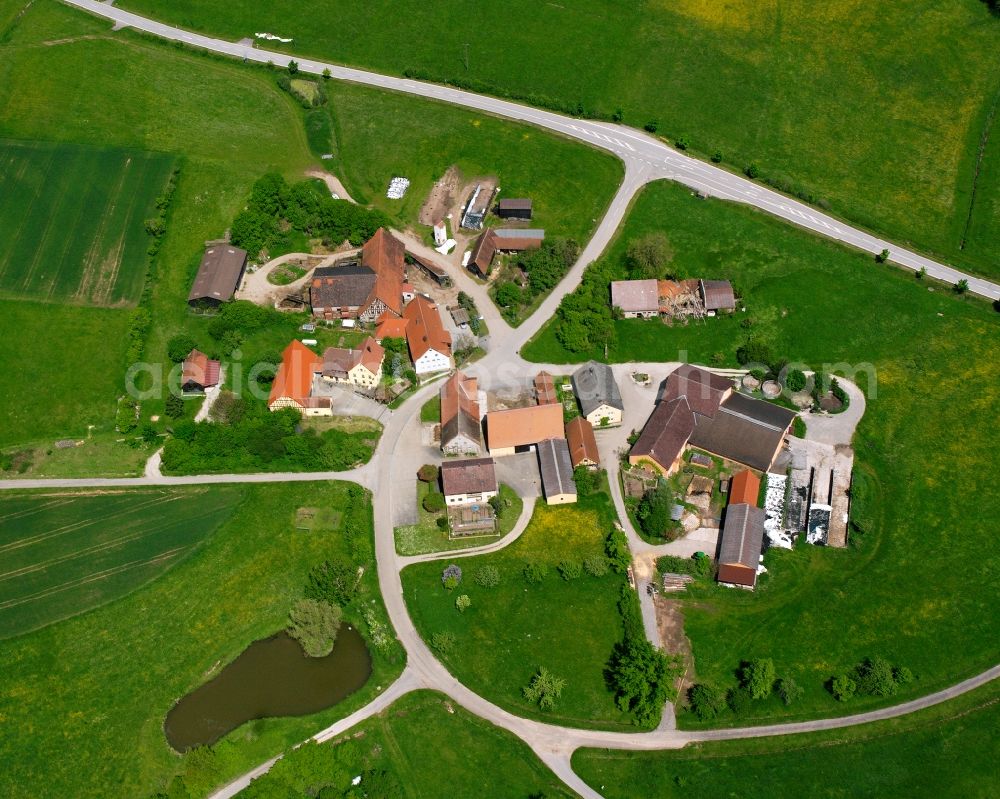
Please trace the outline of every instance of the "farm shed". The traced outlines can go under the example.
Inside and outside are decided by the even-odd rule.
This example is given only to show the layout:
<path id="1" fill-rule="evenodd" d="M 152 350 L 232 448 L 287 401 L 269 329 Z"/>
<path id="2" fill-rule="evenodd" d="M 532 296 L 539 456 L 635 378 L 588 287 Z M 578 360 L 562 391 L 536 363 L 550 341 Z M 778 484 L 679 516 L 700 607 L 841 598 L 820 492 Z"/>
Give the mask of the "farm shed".
<path id="1" fill-rule="evenodd" d="M 188 298 L 188 303 L 193 306 L 201 306 L 205 305 L 216 306 L 231 300 L 243 276 L 247 259 L 247 252 L 237 247 L 219 244 L 209 247 L 204 254 Z"/>
<path id="2" fill-rule="evenodd" d="M 576 486 L 573 478 L 573 469 L 567 442 L 562 438 L 547 439 L 538 443 L 537 447 L 543 491 L 547 504 L 568 504 L 577 502 Z M 556 406 L 541 406 L 545 407 L 558 407 Z"/>

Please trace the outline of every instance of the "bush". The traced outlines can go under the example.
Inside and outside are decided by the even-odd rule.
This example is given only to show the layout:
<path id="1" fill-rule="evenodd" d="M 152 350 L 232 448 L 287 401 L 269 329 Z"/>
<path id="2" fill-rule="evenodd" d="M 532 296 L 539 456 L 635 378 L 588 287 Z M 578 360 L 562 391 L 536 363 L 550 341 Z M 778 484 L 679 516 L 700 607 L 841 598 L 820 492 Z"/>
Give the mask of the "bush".
<path id="1" fill-rule="evenodd" d="M 858 692 L 869 696 L 887 697 L 895 694 L 898 689 L 891 664 L 884 658 L 876 656 L 864 660 L 858 667 L 856 671 L 856 680 Z"/>
<path id="2" fill-rule="evenodd" d="M 428 484 L 437 482 L 439 475 L 439 467 L 433 464 L 426 464 L 421 466 L 417 473 L 418 480 Z"/>
<path id="3" fill-rule="evenodd" d="M 958 294 L 963 294 L 967 292 L 969 288 L 968 280 L 963 278 L 958 281 L 953 287 L 953 290 Z"/>
<path id="4" fill-rule="evenodd" d="M 744 168 L 744 172 L 747 177 L 751 179 L 757 179 L 760 175 L 760 171 L 759 167 L 755 162 L 751 162 Z"/>
<path id="5" fill-rule="evenodd" d="M 644 126 L 644 130 L 651 133 L 656 133 L 659 127 L 659 124 L 657 120 L 649 120 Z"/>
<path id="6" fill-rule="evenodd" d="M 785 378 L 785 384 L 788 390 L 794 393 L 802 391 L 806 387 L 807 381 L 807 377 L 801 370 L 793 369 L 788 372 Z"/>
<path id="7" fill-rule="evenodd" d="M 565 680 L 551 673 L 544 667 L 540 667 L 529 683 L 523 690 L 523 694 L 526 700 L 533 704 L 537 704 L 543 710 L 549 710 L 553 708 L 557 699 L 561 696 L 561 692 L 565 685 Z"/>
<path id="8" fill-rule="evenodd" d="M 713 719 L 720 715 L 726 708 L 726 695 L 720 690 L 702 682 L 691 687 L 688 692 L 688 702 L 691 710 L 698 719 L 704 721 Z"/>
<path id="9" fill-rule="evenodd" d="M 776 675 L 774 664 L 772 658 L 756 658 L 743 664 L 740 675 L 742 687 L 746 688 L 753 699 L 764 699 L 773 691 Z"/>
<path id="10" fill-rule="evenodd" d="M 439 513 L 445 509 L 446 505 L 444 495 L 435 491 L 427 493 L 422 501 L 422 505 L 425 511 L 429 513 Z"/>
<path id="11" fill-rule="evenodd" d="M 498 586 L 500 582 L 500 576 L 498 568 L 490 563 L 477 570 L 474 576 L 474 580 L 477 585 L 486 588 L 492 588 Z"/>
<path id="12" fill-rule="evenodd" d="M 446 532 L 449 528 L 449 522 L 447 516 L 442 515 L 436 518 L 436 526 L 441 530 Z"/>
<path id="13" fill-rule="evenodd" d="M 726 700 L 727 704 L 734 714 L 741 717 L 748 715 L 752 706 L 753 698 L 750 692 L 747 688 L 742 686 L 730 689 L 727 693 Z"/>
<path id="14" fill-rule="evenodd" d="M 536 584 L 542 581 L 547 575 L 548 571 L 545 565 L 537 561 L 530 561 L 525 563 L 523 570 L 524 579 L 530 584 Z"/>
<path id="15" fill-rule="evenodd" d="M 767 364 L 771 362 L 772 358 L 772 353 L 770 348 L 766 343 L 752 337 L 747 339 L 745 343 L 738 348 L 736 353 L 738 362 L 742 365 L 753 364 Z"/>
<path id="16" fill-rule="evenodd" d="M 911 670 L 906 667 L 897 667 L 893 669 L 893 675 L 897 685 L 905 685 L 913 682 L 914 676 Z"/>
<path id="17" fill-rule="evenodd" d="M 191 337 L 185 334 L 174 335 L 168 342 L 167 347 L 167 353 L 170 360 L 175 363 L 179 363 L 185 360 L 188 355 L 196 346 L 195 340 Z"/>
<path id="18" fill-rule="evenodd" d="M 584 466 L 577 466 L 573 472 L 573 477 L 579 497 L 587 497 L 597 492 L 601 486 L 601 477 L 603 473 L 601 470 L 592 470 Z"/>
<path id="19" fill-rule="evenodd" d="M 807 432 L 807 427 L 802 417 L 797 416 L 793 419 L 791 431 L 793 436 L 802 439 L 806 438 Z"/>
<path id="20" fill-rule="evenodd" d="M 647 536 L 654 537 L 665 537 L 671 522 L 670 514 L 675 501 L 673 493 L 666 482 L 661 480 L 653 490 L 647 492 L 638 503 L 636 514 L 640 527 Z"/>
<path id="21" fill-rule="evenodd" d="M 609 533 L 605 542 L 605 552 L 607 556 L 610 568 L 617 573 L 624 575 L 631 564 L 631 554 L 626 536 L 623 530 L 613 528 Z"/>
<path id="22" fill-rule="evenodd" d="M 843 674 L 832 679 L 830 687 L 831 692 L 837 701 L 847 701 L 853 697 L 857 690 L 857 684 L 849 675 Z"/>
<path id="23" fill-rule="evenodd" d="M 471 600 L 469 596 L 464 594 L 457 597 L 455 603 L 456 608 L 462 613 L 472 605 Z"/>
<path id="24" fill-rule="evenodd" d="M 462 571 L 460 567 L 454 564 L 451 564 L 442 571 L 442 582 L 445 588 L 450 591 L 457 587 L 461 581 L 462 577 Z"/>
<path id="25" fill-rule="evenodd" d="M 582 575 L 582 566 L 579 561 L 571 560 L 564 560 L 559 563 L 557 569 L 562 579 L 567 581 L 578 578 Z"/>
<path id="26" fill-rule="evenodd" d="M 607 557 L 602 554 L 595 554 L 586 558 L 582 564 L 587 573 L 595 577 L 602 577 L 606 575 L 609 569 L 609 565 Z"/>
<path id="27" fill-rule="evenodd" d="M 800 698 L 804 692 L 802 688 L 791 678 L 784 678 L 778 681 L 777 688 L 777 692 L 783 703 L 787 706 L 792 704 Z"/>
<path id="28" fill-rule="evenodd" d="M 349 605 L 355 595 L 358 578 L 354 565 L 345 559 L 341 558 L 332 561 L 328 560 L 312 568 L 308 575 L 304 594 L 307 598 L 343 607 Z"/>
<path id="29" fill-rule="evenodd" d="M 450 632 L 439 632 L 433 634 L 431 638 L 431 645 L 433 649 L 443 654 L 446 654 L 453 650 L 456 640 L 454 634 Z"/>
<path id="30" fill-rule="evenodd" d="M 181 418 L 184 414 L 184 403 L 182 398 L 174 393 L 167 396 L 165 403 L 165 412 L 168 417 L 172 419 L 176 419 Z"/>
<path id="31" fill-rule="evenodd" d="M 286 629 L 288 634 L 299 642 L 305 654 L 310 657 L 324 657 L 332 651 L 342 619 L 342 610 L 337 606 L 311 599 L 302 599 L 295 604 L 289 614 L 289 623 Z"/>

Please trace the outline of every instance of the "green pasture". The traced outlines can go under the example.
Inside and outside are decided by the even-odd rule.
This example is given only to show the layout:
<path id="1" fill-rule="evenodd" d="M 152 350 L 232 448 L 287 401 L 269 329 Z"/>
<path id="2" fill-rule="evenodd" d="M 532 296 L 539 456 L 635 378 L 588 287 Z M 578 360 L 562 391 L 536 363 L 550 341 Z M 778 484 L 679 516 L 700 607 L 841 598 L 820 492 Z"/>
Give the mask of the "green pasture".
<path id="1" fill-rule="evenodd" d="M 560 798 L 573 796 L 555 775 L 539 762 L 533 752 L 515 736 L 466 711 L 445 696 L 428 690 L 407 694 L 378 715 L 364 722 L 354 731 L 330 742 L 290 752 L 277 766 L 238 795 L 244 799 L 289 795 L 319 784 L 338 795 L 358 773 L 367 795 L 390 799 L 405 797 L 433 799 L 446 795 L 455 799 L 472 799 L 497 795 L 501 783 L 504 796 Z"/>
<path id="2" fill-rule="evenodd" d="M 562 560 L 579 561 L 602 550 L 613 512 L 606 494 L 601 493 L 572 505 L 550 507 L 539 502 L 527 529 L 518 540 L 498 552 L 455 560 L 462 570 L 462 582 L 451 592 L 442 586 L 442 571 L 450 562 L 445 560 L 412 565 L 402 572 L 404 595 L 415 625 L 427 642 L 434 646 L 435 634 L 452 634 L 455 646 L 435 653 L 453 674 L 471 689 L 517 715 L 575 727 L 630 728 L 629 718 L 618 710 L 602 676 L 612 649 L 622 636 L 622 621 L 616 605 L 624 578 L 613 573 L 597 578 L 585 572 L 577 578 L 563 581 L 556 569 Z M 567 683 L 553 710 L 543 711 L 526 701 L 521 692 L 542 665 Z M 497 587 L 482 587 L 474 581 L 478 569 L 491 564 L 501 573 Z M 539 583 L 528 584 L 522 570 L 529 561 L 545 566 L 548 575 Z M 473 604 L 462 613 L 455 606 L 456 596 L 468 594 Z"/>
<path id="3" fill-rule="evenodd" d="M 370 499 L 360 487 L 342 481 L 179 490 L 186 500 L 212 509 L 221 524 L 186 558 L 154 580 L 99 608 L 0 643 L 5 678 L 0 686 L 0 719 L 19 734 L 0 736 L 0 794 L 6 796 L 147 797 L 166 790 L 176 775 L 182 775 L 191 796 L 201 796 L 373 699 L 402 669 L 403 652 L 391 634 L 387 650 L 372 647 L 374 672 L 365 687 L 335 707 L 307 717 L 250 721 L 210 748 L 177 755 L 168 747 L 161 725 L 174 701 L 205 682 L 251 643 L 283 628 L 290 606 L 302 596 L 308 570 L 325 559 L 345 557 L 366 567 L 356 597 L 344 615 L 371 642 L 371 631 L 360 611 L 370 607 L 377 623 L 388 625 L 375 574 Z M 340 510 L 345 520 L 338 530 L 297 528 L 299 508 Z M 162 505 L 132 509 L 135 515 L 172 512 Z M 129 502 L 149 501 L 150 492 L 128 493 Z M 107 527 L 121 531 L 125 516 L 107 519 Z"/>
<path id="4" fill-rule="evenodd" d="M 677 751 L 641 752 L 582 749 L 573 754 L 573 769 L 607 799 L 626 799 L 640 795 L 676 799 L 712 799 L 737 796 L 746 799 L 791 799 L 803 796 L 852 797 L 859 799 L 911 799 L 915 797 L 939 797 L 943 799 L 988 799 L 996 795 L 1000 784 L 996 766 L 1000 753 L 996 730 L 1000 720 L 999 691 L 995 682 L 940 706 L 892 720 L 827 732 L 736 741 L 693 744 Z"/>
<path id="5" fill-rule="evenodd" d="M 0 236 L 6 243 L 0 258 L 0 293 L 9 297 L 109 306 L 134 304 L 140 295 L 146 272 L 149 237 L 144 228 L 145 220 L 156 216 L 155 200 L 164 189 L 174 158 L 163 154 L 123 149 L 102 149 L 63 144 L 0 141 Z"/>
<path id="6" fill-rule="evenodd" d="M 123 596 L 181 561 L 230 514 L 240 495 L 233 489 L 113 491 L 85 494 L 60 492 L 0 494 L 0 552 L 4 561 L 0 576 L 0 637 L 10 637 L 85 611 Z"/>

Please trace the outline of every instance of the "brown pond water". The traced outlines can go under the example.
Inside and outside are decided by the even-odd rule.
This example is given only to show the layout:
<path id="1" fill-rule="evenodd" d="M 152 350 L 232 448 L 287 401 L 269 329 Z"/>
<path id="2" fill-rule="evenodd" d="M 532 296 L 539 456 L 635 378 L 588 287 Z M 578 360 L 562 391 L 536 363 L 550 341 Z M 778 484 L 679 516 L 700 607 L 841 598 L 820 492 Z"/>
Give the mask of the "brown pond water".
<path id="1" fill-rule="evenodd" d="M 247 721 L 269 717 L 308 715 L 330 707 L 360 688 L 367 682 L 372 670 L 371 657 L 364 640 L 355 628 L 344 625 L 339 631 L 333 651 L 324 658 L 310 658 L 304 655 L 299 644 L 282 632 L 270 638 L 255 642 L 213 679 L 182 698 L 167 714 L 164 729 L 169 744 L 178 752 L 200 745 L 209 745 Z"/>

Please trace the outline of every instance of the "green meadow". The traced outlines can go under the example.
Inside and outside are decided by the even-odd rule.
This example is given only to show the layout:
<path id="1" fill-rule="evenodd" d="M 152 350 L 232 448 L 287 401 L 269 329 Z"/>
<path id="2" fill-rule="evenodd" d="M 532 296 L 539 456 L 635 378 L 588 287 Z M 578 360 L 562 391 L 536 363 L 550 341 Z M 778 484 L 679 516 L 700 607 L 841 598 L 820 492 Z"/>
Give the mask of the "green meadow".
<path id="1" fill-rule="evenodd" d="M 852 513 L 860 528 L 847 551 L 807 547 L 767 554 L 768 573 L 755 593 L 711 587 L 693 590 L 682 606 L 699 679 L 725 688 L 734 685 L 741 660 L 756 656 L 773 657 L 779 676 L 791 677 L 806 690 L 800 702 L 787 708 L 775 698 L 753 704 L 746 718 L 727 717 L 727 724 L 852 712 L 877 704 L 872 698 L 837 704 L 823 686 L 827 680 L 874 654 L 911 669 L 918 679 L 886 703 L 937 690 L 994 664 L 1000 625 L 990 609 L 1000 591 L 1000 572 L 993 546 L 1000 496 L 981 490 L 981 476 L 996 470 L 1000 434 L 991 421 L 1000 411 L 995 352 L 1000 340 L 1000 315 L 986 303 L 954 292 L 782 223 L 746 207 L 697 198 L 675 184 L 657 183 L 644 190 L 607 257 L 607 271 L 590 270 L 585 280 L 598 297 L 607 297 L 607 274 L 623 275 L 626 243 L 656 229 L 666 233 L 675 249 L 674 267 L 685 275 L 732 279 L 748 311 L 671 328 L 655 320 L 619 320 L 608 360 L 684 360 L 711 365 L 736 366 L 735 351 L 749 333 L 769 346 L 774 356 L 816 367 L 839 363 L 874 369 L 876 383 L 855 438 L 856 461 Z M 553 322 L 522 352 L 541 363 L 603 356 L 603 352 L 567 354 L 556 339 Z"/>
<path id="2" fill-rule="evenodd" d="M 573 769 L 607 799 L 654 796 L 664 799 L 712 799 L 737 796 L 746 799 L 790 799 L 805 796 L 836 797 L 849 796 L 858 799 L 908 799 L 931 796 L 946 799 L 986 799 L 996 796 L 1000 783 L 996 766 L 1000 753 L 996 730 L 1000 720 L 1000 691 L 994 683 L 932 709 L 888 721 L 820 733 L 736 741 L 693 744 L 676 751 L 638 752 L 580 749 L 573 756 Z"/>
<path id="3" fill-rule="evenodd" d="M 0 642 L 4 676 L 0 691 L 0 719 L 15 734 L 0 736 L 0 796 L 146 797 L 165 790 L 179 776 L 192 796 L 201 796 L 371 700 L 402 668 L 404 654 L 390 632 L 386 649 L 373 646 L 372 631 L 361 609 L 370 609 L 375 623 L 388 627 L 374 568 L 370 496 L 359 487 L 343 482 L 177 489 L 177 503 L 199 504 L 215 514 L 200 518 L 197 508 L 189 513 L 189 524 L 200 527 L 201 542 L 188 556 L 148 583 L 93 610 Z M 164 717 L 176 700 L 204 683 L 253 642 L 284 628 L 291 605 L 302 596 L 309 569 L 327 559 L 344 557 L 365 568 L 355 599 L 345 610 L 345 619 L 364 635 L 372 652 L 374 672 L 365 687 L 332 708 L 306 717 L 249 721 L 213 746 L 178 755 L 169 748 L 163 732 Z M 115 516 L 108 497 L 104 524 L 109 538 L 128 534 L 136 519 L 179 514 L 170 504 L 150 505 L 150 491 L 120 497 L 122 515 Z M 298 509 L 313 509 L 330 523 L 309 528 L 298 520 Z"/>
<path id="4" fill-rule="evenodd" d="M 167 155 L 142 151 L 90 148 L 64 144 L 0 141 L 0 236 L 6 244 L 0 258 L 0 293 L 12 297 L 108 306 L 133 304 L 139 297 L 146 271 L 148 238 L 143 223 L 156 215 L 155 200 L 164 189 L 174 159 Z"/>
<path id="5" fill-rule="evenodd" d="M 572 505 L 550 507 L 539 501 L 526 531 L 513 543 L 498 552 L 455 560 L 463 572 L 460 584 L 452 591 L 442 585 L 442 572 L 449 564 L 448 559 L 408 566 L 402 573 L 404 596 L 416 627 L 451 673 L 471 689 L 517 715 L 570 726 L 633 730 L 629 717 L 618 709 L 606 685 L 603 673 L 614 646 L 622 638 L 622 620 L 616 605 L 624 576 L 609 572 L 599 578 L 584 572 L 573 579 L 563 580 L 556 568 L 564 559 L 579 563 L 590 555 L 603 553 L 603 543 L 614 515 L 607 495 L 602 492 Z M 567 682 L 554 708 L 545 712 L 526 700 L 521 692 L 541 666 Z M 477 583 L 476 572 L 485 566 L 497 568 L 499 584 L 488 588 Z M 538 582 L 528 583 L 523 572 L 526 563 L 541 564 L 547 575 Z M 462 613 L 455 606 L 457 596 L 468 595 L 472 605 Z M 436 636 L 452 636 L 453 644 L 445 648 L 435 644 Z"/>
<path id="6" fill-rule="evenodd" d="M 240 496 L 236 490 L 219 488 L 208 490 L 107 491 L 98 493 L 5 493 L 0 496 L 0 552 L 3 556 L 3 569 L 0 575 L 0 637 L 10 637 L 89 610 L 126 594 L 182 560 L 231 513 Z"/>
<path id="7" fill-rule="evenodd" d="M 789 6 L 776 0 L 646 2 L 625 4 L 611 0 L 541 3 L 529 0 L 473 5 L 384 0 L 279 4 L 242 0 L 123 0 L 124 7 L 189 28 L 211 32 L 235 41 L 263 30 L 295 40 L 287 46 L 268 41 L 263 46 L 386 72 L 460 83 L 481 92 L 525 98 L 536 104 L 608 118 L 619 111 L 624 123 L 640 128 L 654 123 L 659 134 L 706 158 L 715 155 L 736 171 L 756 162 L 762 177 L 858 224 L 987 275 L 999 276 L 1000 219 L 996 129 L 984 161 L 967 237 L 976 154 L 1000 86 L 1000 26 L 983 3 L 968 0 L 941 5 L 930 0 L 862 5 L 848 0 Z"/>
<path id="8" fill-rule="evenodd" d="M 573 796 L 520 739 L 459 707 L 445 696 L 428 690 L 407 694 L 384 711 L 337 740 L 290 752 L 270 773 L 239 794 L 244 799 L 291 795 L 323 785 L 343 792 L 354 775 L 362 774 L 361 787 L 366 796 L 435 798 L 446 795 L 455 799 L 478 799 L 483 796 L 497 796 L 501 780 L 504 796 L 561 798 Z"/>

